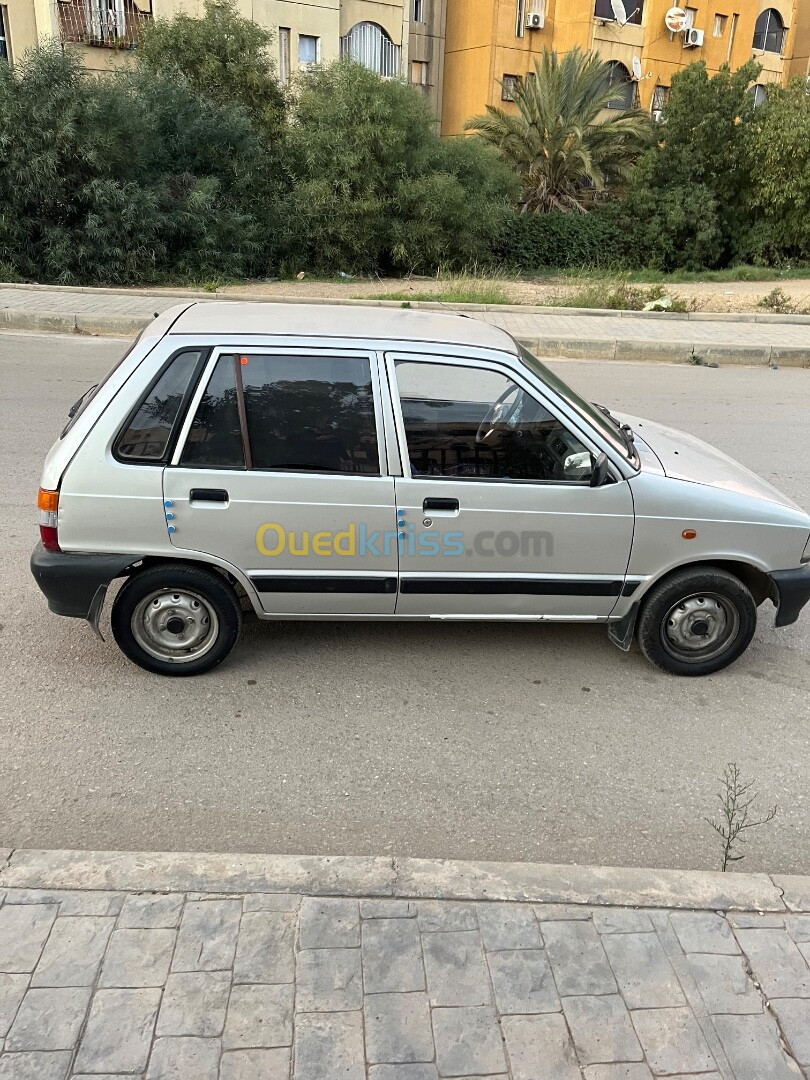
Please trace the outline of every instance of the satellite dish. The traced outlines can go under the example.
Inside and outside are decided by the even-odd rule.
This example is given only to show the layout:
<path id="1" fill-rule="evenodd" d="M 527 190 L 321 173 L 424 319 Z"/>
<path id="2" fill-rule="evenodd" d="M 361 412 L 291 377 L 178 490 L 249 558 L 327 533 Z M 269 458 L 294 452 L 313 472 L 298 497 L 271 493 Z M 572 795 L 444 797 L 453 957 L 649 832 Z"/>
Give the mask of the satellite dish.
<path id="1" fill-rule="evenodd" d="M 637 56 L 633 56 L 632 61 L 632 69 L 633 77 L 636 81 L 640 81 L 642 77 L 642 66 L 640 58 Z"/>
<path id="2" fill-rule="evenodd" d="M 681 32 L 686 28 L 687 14 L 685 10 L 681 7 L 673 6 L 665 13 L 665 24 L 668 30 L 673 33 L 677 33 Z"/>
<path id="3" fill-rule="evenodd" d="M 628 20 L 626 9 L 622 0 L 611 0 L 611 5 L 615 19 L 620 25 L 624 26 Z"/>

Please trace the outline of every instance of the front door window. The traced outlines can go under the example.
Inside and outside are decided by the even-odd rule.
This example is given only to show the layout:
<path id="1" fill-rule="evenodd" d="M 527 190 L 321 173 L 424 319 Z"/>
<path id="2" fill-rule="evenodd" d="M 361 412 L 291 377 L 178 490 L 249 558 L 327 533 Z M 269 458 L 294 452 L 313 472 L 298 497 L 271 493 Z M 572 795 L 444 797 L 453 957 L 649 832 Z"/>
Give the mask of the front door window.
<path id="1" fill-rule="evenodd" d="M 564 483 L 584 483 L 590 479 L 593 458 L 582 442 L 540 403 L 508 376 L 496 371 L 457 365 L 399 361 L 395 364 L 411 477 L 420 477 Z"/>
<path id="2" fill-rule="evenodd" d="M 556 414 L 557 391 L 534 392 L 503 367 L 459 359 L 391 356 L 387 368 L 392 383 L 404 475 L 394 481 L 400 538 L 400 591 L 396 609 L 398 615 L 448 617 L 490 617 L 607 618 L 623 587 L 633 532 L 633 505 L 628 483 L 616 479 L 597 487 L 590 486 L 595 450 L 586 441 L 592 426 L 584 421 L 573 429 Z"/>

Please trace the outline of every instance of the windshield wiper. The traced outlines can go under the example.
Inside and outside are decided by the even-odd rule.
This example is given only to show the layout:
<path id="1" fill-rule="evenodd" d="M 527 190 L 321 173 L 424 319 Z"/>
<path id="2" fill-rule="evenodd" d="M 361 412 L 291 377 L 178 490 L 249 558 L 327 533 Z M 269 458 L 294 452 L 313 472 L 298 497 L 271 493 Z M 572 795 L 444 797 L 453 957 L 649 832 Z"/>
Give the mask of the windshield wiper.
<path id="1" fill-rule="evenodd" d="M 96 389 L 98 384 L 94 384 L 84 392 L 68 411 L 68 418 L 71 419 L 74 417 L 81 407 L 86 398 Z"/>

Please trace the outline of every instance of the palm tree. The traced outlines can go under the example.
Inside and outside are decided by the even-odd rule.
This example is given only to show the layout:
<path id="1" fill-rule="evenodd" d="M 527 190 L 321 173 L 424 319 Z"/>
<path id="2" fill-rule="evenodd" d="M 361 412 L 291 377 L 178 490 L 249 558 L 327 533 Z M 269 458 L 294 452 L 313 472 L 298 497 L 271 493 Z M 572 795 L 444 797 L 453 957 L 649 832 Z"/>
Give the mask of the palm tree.
<path id="1" fill-rule="evenodd" d="M 602 190 L 609 184 L 625 183 L 640 153 L 652 142 L 652 125 L 646 113 L 638 108 L 621 108 L 627 86 L 611 80 L 612 67 L 596 54 L 574 49 L 559 59 L 556 52 L 545 51 L 541 61 L 534 61 L 534 75 L 519 83 L 513 92 L 518 115 L 487 105 L 487 114 L 471 118 L 464 127 L 480 134 L 520 176 L 523 186 L 522 211 L 583 210 L 588 190 Z"/>

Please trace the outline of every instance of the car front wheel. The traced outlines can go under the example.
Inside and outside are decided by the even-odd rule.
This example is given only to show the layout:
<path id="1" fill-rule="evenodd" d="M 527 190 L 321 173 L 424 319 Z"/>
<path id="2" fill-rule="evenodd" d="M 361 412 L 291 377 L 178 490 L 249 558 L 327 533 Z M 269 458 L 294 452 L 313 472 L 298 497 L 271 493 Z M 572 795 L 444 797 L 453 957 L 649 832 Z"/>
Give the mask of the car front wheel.
<path id="1" fill-rule="evenodd" d="M 643 654 L 655 665 L 674 674 L 693 676 L 706 675 L 723 669 L 738 659 L 748 646 L 756 630 L 756 604 L 748 588 L 732 574 L 719 568 L 708 566 L 678 572 L 654 587 L 644 601 L 637 627 L 637 638 Z"/>
<path id="2" fill-rule="evenodd" d="M 148 671 L 171 676 L 190 676 L 204 673 L 219 664 L 230 652 L 237 640 L 241 625 L 241 612 L 235 592 L 224 578 L 209 570 L 178 564 L 167 564 L 142 571 L 131 578 L 118 594 L 111 615 L 112 631 L 118 645 L 129 659 Z"/>

